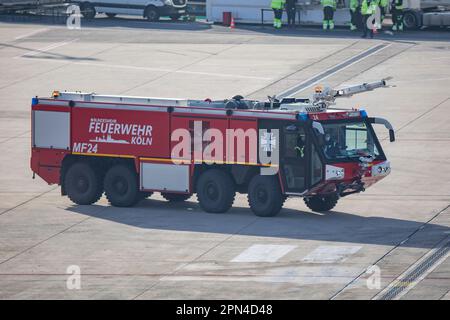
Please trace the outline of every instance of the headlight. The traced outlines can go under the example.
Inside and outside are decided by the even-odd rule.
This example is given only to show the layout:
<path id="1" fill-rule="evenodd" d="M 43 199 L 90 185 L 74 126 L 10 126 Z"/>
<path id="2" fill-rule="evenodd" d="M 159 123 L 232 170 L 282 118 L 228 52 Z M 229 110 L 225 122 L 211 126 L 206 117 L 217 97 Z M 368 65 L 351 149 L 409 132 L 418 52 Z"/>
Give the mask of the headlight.
<path id="1" fill-rule="evenodd" d="M 344 178 L 345 173 L 345 169 L 343 168 L 330 165 L 326 165 L 326 180 L 340 180 Z"/>
<path id="2" fill-rule="evenodd" d="M 373 166 L 372 169 L 372 176 L 386 175 L 390 173 L 390 165 L 389 161 L 384 161 L 386 162 L 383 162 Z"/>

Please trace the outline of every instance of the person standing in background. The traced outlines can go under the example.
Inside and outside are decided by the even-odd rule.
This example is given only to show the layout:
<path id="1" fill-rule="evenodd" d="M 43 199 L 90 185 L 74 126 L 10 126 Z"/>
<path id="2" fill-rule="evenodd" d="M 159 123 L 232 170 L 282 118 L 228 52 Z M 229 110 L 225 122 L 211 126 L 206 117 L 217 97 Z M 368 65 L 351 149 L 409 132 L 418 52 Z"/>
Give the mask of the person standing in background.
<path id="1" fill-rule="evenodd" d="M 350 0 L 350 6 L 349 4 L 351 18 L 350 23 L 350 30 L 353 31 L 357 29 L 358 21 L 357 23 L 358 12 L 360 9 L 359 0 Z"/>
<path id="2" fill-rule="evenodd" d="M 288 20 L 288 26 L 291 28 L 295 27 L 296 10 L 297 0 L 286 0 L 286 9 Z"/>
<path id="3" fill-rule="evenodd" d="M 321 0 L 321 3 L 323 7 L 323 30 L 325 30 L 328 28 L 331 30 L 335 29 L 334 28 L 334 12 L 336 9 L 336 0 Z"/>
<path id="4" fill-rule="evenodd" d="M 389 2 L 388 0 L 380 0 L 379 4 L 380 12 L 380 19 L 381 17 L 380 25 L 380 29 L 382 29 L 383 21 L 385 17 L 386 12 Z"/>
<path id="5" fill-rule="evenodd" d="M 370 17 L 374 14 L 376 9 L 377 9 L 378 3 L 374 0 L 362 0 L 361 7 L 361 11 L 363 27 L 363 33 L 362 38 L 366 38 L 368 33 L 370 33 L 370 38 L 373 38 L 374 34 L 374 29 L 377 27 L 373 24 L 375 23 L 376 25 L 376 21 L 369 26 L 368 25 L 369 21 L 368 21 Z"/>
<path id="6" fill-rule="evenodd" d="M 402 31 L 403 29 L 403 0 L 392 0 L 391 5 L 392 20 L 393 24 L 392 30 L 395 31 Z"/>
<path id="7" fill-rule="evenodd" d="M 285 0 L 272 0 L 271 3 L 271 7 L 274 12 L 274 28 L 276 29 L 280 29 L 282 26 L 282 19 L 283 11 L 285 4 Z"/>

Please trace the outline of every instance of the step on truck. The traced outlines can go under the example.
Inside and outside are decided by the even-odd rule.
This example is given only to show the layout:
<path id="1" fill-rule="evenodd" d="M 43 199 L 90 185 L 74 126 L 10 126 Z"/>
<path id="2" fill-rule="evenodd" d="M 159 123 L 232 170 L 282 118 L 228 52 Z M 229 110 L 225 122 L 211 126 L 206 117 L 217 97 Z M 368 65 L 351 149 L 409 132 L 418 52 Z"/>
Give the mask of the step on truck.
<path id="1" fill-rule="evenodd" d="M 48 98 L 36 97 L 32 99 L 32 127 L 31 170 L 47 183 L 60 185 L 62 195 L 66 195 L 77 205 L 91 205 L 105 195 L 112 206 L 129 207 L 155 192 L 160 192 L 167 201 L 184 201 L 196 194 L 201 208 L 208 213 L 224 213 L 232 207 L 236 192 L 247 194 L 250 207 L 257 216 L 274 216 L 279 212 L 288 197 L 302 197 L 307 207 L 318 212 L 331 210 L 341 197 L 361 192 L 390 173 L 390 165 L 373 128 L 374 123 L 384 125 L 389 131 L 390 142 L 395 140 L 394 130 L 386 119 L 368 116 L 365 110 L 333 108 L 336 99 L 386 86 L 386 80 L 337 89 L 318 86 L 310 99 L 269 97 L 268 101 L 246 100 L 241 96 L 219 101 L 116 96 L 76 92 L 55 92 Z"/>

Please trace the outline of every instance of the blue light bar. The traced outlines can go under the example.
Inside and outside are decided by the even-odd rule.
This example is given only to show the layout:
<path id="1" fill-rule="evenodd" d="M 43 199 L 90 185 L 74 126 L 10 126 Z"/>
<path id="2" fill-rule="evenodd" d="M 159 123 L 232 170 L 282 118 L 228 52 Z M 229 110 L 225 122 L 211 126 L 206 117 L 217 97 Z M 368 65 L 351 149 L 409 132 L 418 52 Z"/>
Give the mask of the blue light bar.
<path id="1" fill-rule="evenodd" d="M 297 115 L 297 120 L 303 121 L 307 121 L 308 117 L 308 114 L 303 112 L 298 114 Z"/>
<path id="2" fill-rule="evenodd" d="M 31 102 L 32 106 L 34 106 L 38 104 L 39 103 L 39 99 L 37 97 L 33 97 Z"/>
<path id="3" fill-rule="evenodd" d="M 361 109 L 360 112 L 361 117 L 363 118 L 367 118 L 368 116 L 367 112 L 365 111 L 367 110 Z"/>

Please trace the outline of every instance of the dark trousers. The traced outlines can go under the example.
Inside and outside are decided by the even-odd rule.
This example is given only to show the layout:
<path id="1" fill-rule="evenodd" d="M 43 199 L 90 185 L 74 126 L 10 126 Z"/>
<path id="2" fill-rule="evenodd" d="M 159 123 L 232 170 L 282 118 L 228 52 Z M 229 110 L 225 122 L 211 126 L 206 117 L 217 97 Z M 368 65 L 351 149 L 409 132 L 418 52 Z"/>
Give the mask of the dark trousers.
<path id="1" fill-rule="evenodd" d="M 273 9 L 274 13 L 274 17 L 277 19 L 282 19 L 283 9 Z"/>
<path id="2" fill-rule="evenodd" d="M 369 28 L 368 28 L 367 24 L 368 20 L 371 15 L 363 15 L 362 18 L 363 27 L 362 25 L 363 31 L 363 36 L 366 37 L 369 32 L 371 38 L 373 38 L 373 29 Z"/>
<path id="3" fill-rule="evenodd" d="M 357 20 L 357 11 L 354 11 L 350 10 L 351 20 L 351 24 L 355 25 L 356 26 L 358 25 Z"/>
<path id="4" fill-rule="evenodd" d="M 392 13 L 392 20 L 394 26 L 395 24 L 398 28 L 402 23 L 403 15 L 403 10 L 396 9 L 394 6 L 392 9 L 391 7 Z"/>
<path id="5" fill-rule="evenodd" d="M 296 15 L 296 8 L 294 7 L 290 7 L 292 8 L 287 7 L 286 10 L 287 11 L 288 25 L 295 25 Z"/>
<path id="6" fill-rule="evenodd" d="M 363 21 L 361 12 L 361 8 L 362 7 L 358 6 L 352 17 L 352 19 L 355 18 L 352 21 L 353 24 L 357 26 L 358 29 L 363 29 Z"/>
<path id="7" fill-rule="evenodd" d="M 324 20 L 333 20 L 334 12 L 333 8 L 329 6 L 325 6 L 323 10 L 324 14 Z"/>
<path id="8" fill-rule="evenodd" d="M 380 11 L 381 19 L 384 19 L 385 15 L 385 7 L 380 6 Z"/>

